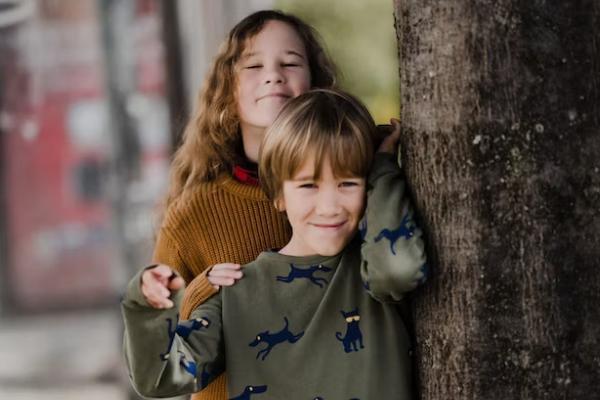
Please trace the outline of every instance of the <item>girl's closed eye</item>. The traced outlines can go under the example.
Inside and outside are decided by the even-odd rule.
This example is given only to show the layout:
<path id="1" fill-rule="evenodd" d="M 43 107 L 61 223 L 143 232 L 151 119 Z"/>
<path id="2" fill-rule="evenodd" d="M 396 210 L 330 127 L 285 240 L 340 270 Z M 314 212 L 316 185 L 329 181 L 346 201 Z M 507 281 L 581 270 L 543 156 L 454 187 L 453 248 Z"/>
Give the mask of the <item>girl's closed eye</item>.
<path id="1" fill-rule="evenodd" d="M 315 188 L 317 187 L 316 183 L 312 182 L 305 182 L 298 185 L 298 188 L 306 189 L 310 189 Z"/>

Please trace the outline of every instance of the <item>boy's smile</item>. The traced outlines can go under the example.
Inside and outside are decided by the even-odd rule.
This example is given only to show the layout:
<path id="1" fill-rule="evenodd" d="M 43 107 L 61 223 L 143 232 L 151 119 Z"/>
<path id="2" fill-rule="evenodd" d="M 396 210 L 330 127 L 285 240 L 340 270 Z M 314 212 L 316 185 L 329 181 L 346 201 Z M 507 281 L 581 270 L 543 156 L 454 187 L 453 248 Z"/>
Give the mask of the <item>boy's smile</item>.
<path id="1" fill-rule="evenodd" d="M 358 177 L 335 177 L 332 170 L 328 156 L 324 160 L 319 179 L 314 179 L 314 162 L 313 157 L 309 157 L 298 170 L 293 179 L 284 181 L 282 195 L 276 206 L 281 210 L 285 210 L 289 221 L 292 227 L 292 237 L 287 245 L 279 253 L 295 256 L 305 256 L 318 254 L 327 256 L 339 254 L 356 233 L 358 224 L 363 212 L 365 200 L 365 179 Z"/>

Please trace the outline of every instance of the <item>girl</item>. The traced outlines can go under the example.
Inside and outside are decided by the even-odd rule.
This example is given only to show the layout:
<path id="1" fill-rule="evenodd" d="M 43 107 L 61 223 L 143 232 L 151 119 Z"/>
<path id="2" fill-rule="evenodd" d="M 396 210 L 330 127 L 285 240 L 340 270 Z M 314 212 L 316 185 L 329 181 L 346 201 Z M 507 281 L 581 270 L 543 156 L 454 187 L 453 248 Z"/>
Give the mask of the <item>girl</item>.
<path id="1" fill-rule="evenodd" d="M 258 184 L 257 169 L 258 149 L 266 128 L 271 124 L 286 101 L 312 88 L 334 87 L 336 70 L 319 43 L 312 28 L 294 16 L 275 11 L 260 11 L 245 18 L 233 28 L 217 56 L 200 97 L 197 109 L 186 127 L 182 144 L 176 153 L 172 165 L 171 187 L 167 198 L 165 216 L 159 232 L 153 258 L 154 263 L 168 266 L 178 272 L 188 285 L 180 312 L 182 319 L 188 318 L 191 311 L 210 297 L 223 285 L 231 285 L 243 276 L 239 266 L 256 258 L 261 251 L 284 246 L 289 241 L 290 229 L 282 214 L 276 211 Z M 150 284 L 144 286 L 144 295 L 152 306 L 160 308 L 172 307 L 164 286 Z M 224 374 L 196 396 L 196 400 L 223 400 L 227 398 Z M 153 268 L 157 275 L 170 268 Z M 169 275 L 158 277 L 168 281 Z"/>

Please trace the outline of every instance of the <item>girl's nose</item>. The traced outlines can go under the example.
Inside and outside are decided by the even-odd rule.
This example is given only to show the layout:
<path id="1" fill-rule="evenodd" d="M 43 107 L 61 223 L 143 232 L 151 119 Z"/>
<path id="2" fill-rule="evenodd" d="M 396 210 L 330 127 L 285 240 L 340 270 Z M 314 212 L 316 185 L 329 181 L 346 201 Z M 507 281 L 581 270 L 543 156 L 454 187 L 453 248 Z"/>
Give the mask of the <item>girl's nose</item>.
<path id="1" fill-rule="evenodd" d="M 265 70 L 265 73 L 264 80 L 266 84 L 279 83 L 283 83 L 285 79 L 280 67 L 276 66 L 273 66 Z"/>

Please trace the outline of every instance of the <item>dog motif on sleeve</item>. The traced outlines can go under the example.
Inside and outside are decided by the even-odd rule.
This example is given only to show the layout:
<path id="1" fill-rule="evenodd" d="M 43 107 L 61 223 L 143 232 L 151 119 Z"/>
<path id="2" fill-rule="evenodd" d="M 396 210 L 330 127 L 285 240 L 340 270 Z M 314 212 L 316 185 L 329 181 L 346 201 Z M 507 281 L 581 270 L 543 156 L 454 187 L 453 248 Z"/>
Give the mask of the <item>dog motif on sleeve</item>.
<path id="1" fill-rule="evenodd" d="M 390 243 L 390 247 L 392 254 L 396 255 L 395 248 L 396 243 L 399 238 L 403 237 L 407 240 L 411 238 L 414 234 L 414 227 L 410 219 L 410 218 L 408 213 L 402 220 L 399 227 L 394 230 L 390 230 L 386 228 L 381 230 L 379 234 L 374 238 L 374 242 L 379 242 L 382 238 L 388 239 Z"/>

